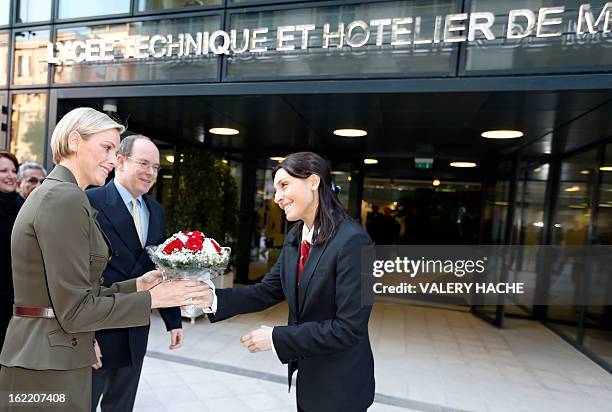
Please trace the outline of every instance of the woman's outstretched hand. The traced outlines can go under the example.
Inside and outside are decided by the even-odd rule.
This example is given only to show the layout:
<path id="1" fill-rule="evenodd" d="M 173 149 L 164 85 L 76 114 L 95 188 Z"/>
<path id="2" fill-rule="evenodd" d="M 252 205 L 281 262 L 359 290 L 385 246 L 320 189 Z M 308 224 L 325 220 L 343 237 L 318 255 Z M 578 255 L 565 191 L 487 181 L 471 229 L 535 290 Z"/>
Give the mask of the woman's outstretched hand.
<path id="1" fill-rule="evenodd" d="M 266 351 L 272 349 L 272 334 L 273 328 L 268 326 L 263 325 L 259 328 L 241 337 L 241 342 L 244 347 L 248 349 L 251 353 L 258 352 Z"/>
<path id="2" fill-rule="evenodd" d="M 186 306 L 187 305 L 196 305 L 201 307 L 210 306 L 212 303 L 212 294 L 208 285 L 204 283 L 194 280 L 174 280 L 160 283 L 148 291 L 151 295 L 151 308 Z"/>

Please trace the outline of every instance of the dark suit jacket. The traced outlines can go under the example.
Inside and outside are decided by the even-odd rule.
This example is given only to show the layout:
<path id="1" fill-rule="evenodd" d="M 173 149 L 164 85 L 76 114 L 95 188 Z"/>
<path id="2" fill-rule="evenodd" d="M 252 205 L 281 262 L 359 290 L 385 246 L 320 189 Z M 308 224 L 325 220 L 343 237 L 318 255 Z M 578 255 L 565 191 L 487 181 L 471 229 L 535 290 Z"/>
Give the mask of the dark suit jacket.
<path id="1" fill-rule="evenodd" d="M 155 269 L 154 265 L 141 245 L 131 216 L 113 182 L 112 180 L 104 186 L 85 191 L 92 206 L 99 211 L 97 219 L 102 229 L 109 239 L 113 250 L 112 257 L 103 274 L 103 285 L 109 285 L 116 282 L 139 277 L 146 272 Z M 95 334 L 103 356 L 102 360 L 103 368 L 115 368 L 127 366 L 144 358 L 148 341 L 149 325 L 139 327 L 123 329 L 111 329 L 99 331 Z M 144 194 L 143 199 L 150 213 L 148 232 L 146 245 L 158 245 L 166 239 L 165 215 L 162 205 L 150 196 Z M 159 309 L 168 331 L 181 327 L 180 308 Z"/>
<path id="2" fill-rule="evenodd" d="M 286 299 L 289 306 L 288 326 L 275 326 L 273 333 L 273 343 L 279 359 L 289 366 L 289 384 L 294 370 L 299 369 L 297 385 L 297 399 L 300 406 L 307 411 L 353 412 L 366 409 L 374 400 L 374 367 L 368 332 L 368 322 L 372 306 L 361 304 L 362 282 L 360 267 L 364 251 L 370 250 L 372 243 L 364 229 L 356 223 L 347 219 L 340 224 L 332 238 L 326 242 L 312 247 L 300 277 L 299 292 L 296 285 L 296 276 L 299 254 L 300 233 L 291 232 L 287 235 L 279 258 L 271 270 L 260 283 L 245 288 L 217 289 L 218 305 L 215 315 L 209 315 L 211 321 L 219 321 L 238 314 L 260 311 Z"/>

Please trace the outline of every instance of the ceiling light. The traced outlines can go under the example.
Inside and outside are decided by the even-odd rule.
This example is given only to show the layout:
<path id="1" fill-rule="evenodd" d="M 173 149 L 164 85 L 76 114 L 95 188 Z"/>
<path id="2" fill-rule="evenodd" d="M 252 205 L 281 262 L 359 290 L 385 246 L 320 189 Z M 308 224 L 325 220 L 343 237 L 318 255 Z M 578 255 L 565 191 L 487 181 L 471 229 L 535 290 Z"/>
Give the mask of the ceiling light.
<path id="1" fill-rule="evenodd" d="M 583 205 L 584 204 L 580 205 L 568 205 L 569 208 L 576 209 L 586 209 L 587 207 L 587 205 Z"/>
<path id="2" fill-rule="evenodd" d="M 540 221 L 541 222 L 534 222 L 533 225 L 534 226 L 541 228 L 544 227 L 544 223 Z"/>
<path id="3" fill-rule="evenodd" d="M 229 163 L 228 160 L 224 159 L 222 159 L 222 163 L 227 165 Z"/>
<path id="4" fill-rule="evenodd" d="M 168 155 L 165 157 L 168 162 L 170 163 L 174 163 L 174 156 L 172 155 Z"/>
<path id="5" fill-rule="evenodd" d="M 501 206 L 508 206 L 508 202 L 504 201 L 496 201 L 495 200 L 494 205 Z"/>
<path id="6" fill-rule="evenodd" d="M 362 137 L 367 135 L 367 131 L 359 129 L 337 129 L 333 131 L 333 134 L 343 137 Z"/>
<path id="7" fill-rule="evenodd" d="M 271 160 L 279 162 L 282 162 L 285 158 L 286 157 L 273 156 L 275 157 L 270 157 L 270 161 Z"/>
<path id="8" fill-rule="evenodd" d="M 582 170 L 581 169 L 580 174 L 585 175 L 586 175 L 590 174 L 590 170 L 588 170 L 584 169 L 586 170 Z"/>
<path id="9" fill-rule="evenodd" d="M 435 186 L 439 186 L 441 183 L 439 179 L 435 179 L 432 181 L 432 185 Z"/>
<path id="10" fill-rule="evenodd" d="M 510 139 L 519 138 L 524 135 L 522 132 L 513 130 L 492 130 L 490 131 L 486 131 L 481 134 L 482 137 L 492 139 Z"/>
<path id="11" fill-rule="evenodd" d="M 346 172 L 340 171 L 331 171 L 331 174 L 334 175 L 341 175 L 346 174 Z"/>
<path id="12" fill-rule="evenodd" d="M 473 162 L 452 162 L 451 161 L 450 166 L 454 167 L 463 168 L 472 168 L 477 166 L 477 164 Z"/>
<path id="13" fill-rule="evenodd" d="M 376 159 L 371 158 L 367 158 L 365 159 L 364 160 L 364 164 L 378 164 L 378 160 Z"/>
<path id="14" fill-rule="evenodd" d="M 603 203 L 599 203 L 598 206 L 600 207 L 607 208 L 611 208 L 612 206 L 611 204 Z"/>
<path id="15" fill-rule="evenodd" d="M 569 187 L 565 189 L 564 190 L 564 191 L 569 192 L 577 192 L 581 190 L 580 186 L 575 186 L 577 185 Z"/>
<path id="16" fill-rule="evenodd" d="M 218 135 L 227 135 L 225 136 L 236 135 L 240 133 L 237 129 L 221 127 L 210 128 L 209 131 L 210 133 Z"/>
<path id="17" fill-rule="evenodd" d="M 606 172 L 612 171 L 612 166 L 603 166 L 598 169 L 602 171 L 608 171 Z"/>

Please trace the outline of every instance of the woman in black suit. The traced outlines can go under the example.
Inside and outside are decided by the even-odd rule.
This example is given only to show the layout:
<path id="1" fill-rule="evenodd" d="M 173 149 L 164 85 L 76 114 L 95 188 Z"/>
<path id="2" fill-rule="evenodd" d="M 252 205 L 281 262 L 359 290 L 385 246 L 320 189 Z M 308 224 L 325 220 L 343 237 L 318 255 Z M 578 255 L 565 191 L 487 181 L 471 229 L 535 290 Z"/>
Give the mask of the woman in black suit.
<path id="1" fill-rule="evenodd" d="M 290 154 L 274 171 L 275 203 L 285 212 L 287 220 L 297 222 L 286 237 L 279 259 L 260 283 L 243 288 L 217 290 L 210 317 L 214 322 L 239 314 L 259 311 L 285 300 L 289 303 L 288 326 L 262 327 L 242 337 L 241 341 L 252 353 L 273 349 L 281 362 L 288 365 L 289 385 L 294 371 L 298 369 L 297 386 L 297 410 L 323 412 L 351 412 L 364 411 L 372 404 L 374 396 L 374 366 L 368 331 L 368 322 L 372 306 L 362 303 L 362 281 L 367 282 L 367 276 L 362 278 L 362 257 L 370 254 L 372 243 L 365 230 L 347 216 L 338 198 L 329 168 L 323 158 L 311 151 Z"/>
<path id="2" fill-rule="evenodd" d="M 0 352 L 3 345 L 7 328 L 13 312 L 13 290 L 10 248 L 11 234 L 14 223 L 21 205 L 23 203 L 21 198 L 16 191 L 17 172 L 19 164 L 17 159 L 12 153 L 2 150 L 0 153 Z"/>

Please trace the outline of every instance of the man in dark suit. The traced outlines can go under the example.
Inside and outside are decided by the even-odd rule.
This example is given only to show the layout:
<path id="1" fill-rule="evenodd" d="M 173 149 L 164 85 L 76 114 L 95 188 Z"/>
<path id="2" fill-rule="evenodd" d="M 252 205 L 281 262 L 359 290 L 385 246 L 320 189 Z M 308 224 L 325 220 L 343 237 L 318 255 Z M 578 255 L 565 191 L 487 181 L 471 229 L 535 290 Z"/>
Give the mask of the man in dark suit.
<path id="1" fill-rule="evenodd" d="M 103 187 L 92 189 L 86 192 L 92 206 L 99 211 L 97 221 L 112 244 L 113 254 L 103 275 L 103 285 L 107 286 L 116 282 L 137 277 L 155 268 L 143 247 L 150 245 L 158 245 L 166 239 L 165 214 L 163 208 L 157 201 L 147 194 L 155 182 L 160 168 L 159 151 L 151 140 L 141 135 L 132 135 L 122 140 L 117 153 L 116 177 Z M 104 330 L 96 332 L 96 340 L 101 352 L 101 362 L 94 366 L 92 381 L 92 411 L 95 411 L 101 396 L 101 408 L 103 412 L 132 411 L 148 340 L 149 325 L 133 328 Z M 160 309 L 160 313 L 171 336 L 170 350 L 182 346 L 182 328 L 179 308 Z"/>

